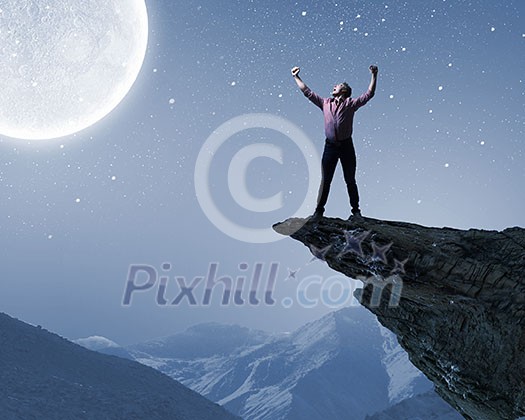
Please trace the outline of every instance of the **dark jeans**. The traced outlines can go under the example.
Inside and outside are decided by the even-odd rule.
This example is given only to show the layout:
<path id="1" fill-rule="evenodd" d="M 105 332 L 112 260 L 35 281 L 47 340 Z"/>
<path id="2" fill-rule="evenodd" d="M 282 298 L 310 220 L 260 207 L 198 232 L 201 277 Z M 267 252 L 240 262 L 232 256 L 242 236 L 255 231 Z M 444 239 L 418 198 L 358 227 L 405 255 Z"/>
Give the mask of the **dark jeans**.
<path id="1" fill-rule="evenodd" d="M 355 180 L 356 168 L 356 156 L 352 138 L 337 143 L 326 140 L 322 160 L 322 178 L 318 196 L 316 212 L 324 212 L 329 193 L 331 183 L 334 175 L 338 160 L 340 159 L 343 171 L 344 179 L 346 183 L 352 212 L 359 211 L 359 197 L 357 185 Z"/>

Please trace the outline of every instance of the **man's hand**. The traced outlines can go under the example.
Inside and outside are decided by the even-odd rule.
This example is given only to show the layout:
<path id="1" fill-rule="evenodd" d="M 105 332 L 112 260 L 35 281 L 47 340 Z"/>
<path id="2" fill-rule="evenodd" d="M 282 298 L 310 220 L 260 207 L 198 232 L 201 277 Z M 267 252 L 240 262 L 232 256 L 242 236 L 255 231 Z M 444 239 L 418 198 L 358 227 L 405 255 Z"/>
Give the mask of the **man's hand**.
<path id="1" fill-rule="evenodd" d="M 300 68 L 296 66 L 291 69 L 291 71 L 292 75 L 296 83 L 299 88 L 303 93 L 306 91 L 307 87 L 304 82 L 303 82 L 299 76 Z"/>
<path id="2" fill-rule="evenodd" d="M 378 68 L 376 65 L 370 65 L 369 69 L 372 75 L 371 76 L 371 80 L 368 90 L 370 93 L 371 91 L 372 97 L 375 93 L 377 80 Z"/>

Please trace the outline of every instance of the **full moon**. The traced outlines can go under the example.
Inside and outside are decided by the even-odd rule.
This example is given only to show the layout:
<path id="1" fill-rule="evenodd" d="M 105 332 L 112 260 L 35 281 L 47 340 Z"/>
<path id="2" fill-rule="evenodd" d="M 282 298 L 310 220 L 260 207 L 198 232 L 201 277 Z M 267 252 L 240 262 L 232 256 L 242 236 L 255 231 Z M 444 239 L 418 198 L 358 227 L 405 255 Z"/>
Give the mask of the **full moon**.
<path id="1" fill-rule="evenodd" d="M 72 134 L 91 126 L 112 111 L 124 98 L 136 80 L 144 60 L 148 39 L 148 17 L 144 0 L 9 0 L 0 2 L 0 135 L 21 139 L 34 140 L 50 139 Z"/>

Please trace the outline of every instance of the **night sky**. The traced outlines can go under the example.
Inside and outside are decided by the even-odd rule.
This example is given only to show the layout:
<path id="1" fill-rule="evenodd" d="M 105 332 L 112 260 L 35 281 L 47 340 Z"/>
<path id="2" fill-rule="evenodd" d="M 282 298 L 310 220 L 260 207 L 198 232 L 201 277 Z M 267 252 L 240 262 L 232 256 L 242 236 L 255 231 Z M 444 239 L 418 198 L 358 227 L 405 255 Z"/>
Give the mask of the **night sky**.
<path id="1" fill-rule="evenodd" d="M 199 152 L 213 131 L 236 116 L 249 122 L 252 113 L 278 117 L 300 128 L 315 147 L 312 159 L 321 156 L 324 141 L 322 112 L 302 95 L 291 76 L 290 68 L 300 65 L 303 82 L 320 95 L 329 96 L 333 84 L 348 81 L 355 97 L 366 91 L 370 80 L 369 64 L 380 67 L 376 96 L 356 113 L 353 136 L 358 162 L 357 177 L 363 215 L 388 220 L 399 220 L 431 226 L 495 229 L 524 225 L 525 57 L 525 4 L 522 0 L 490 1 L 431 0 L 425 1 L 340 1 L 306 2 L 244 1 L 219 2 L 147 0 L 150 29 L 149 45 L 142 70 L 133 88 L 117 108 L 97 124 L 74 135 L 48 141 L 29 141 L 0 137 L 0 253 L 1 257 L 0 310 L 73 339 L 98 334 L 126 344 L 180 331 L 195 323 L 213 321 L 233 323 L 273 331 L 289 331 L 336 308 L 321 303 L 310 308 L 282 305 L 283 298 L 294 297 L 301 278 L 317 274 L 325 279 L 336 274 L 320 261 L 311 261 L 310 250 L 290 239 L 258 244 L 256 230 L 251 243 L 233 238 L 209 220 L 196 197 L 194 174 Z M 241 226 L 261 230 L 294 214 L 303 204 L 309 183 L 308 168 L 301 149 L 284 133 L 261 125 L 232 134 L 212 158 L 209 180 L 211 196 L 223 215 Z M 274 305 L 220 305 L 220 288 L 209 305 L 157 305 L 156 288 L 134 295 L 130 306 L 121 305 L 130 264 L 148 264 L 160 272 L 163 263 L 170 263 L 166 295 L 172 300 L 178 293 L 176 277 L 185 277 L 187 284 L 196 276 L 205 276 L 210 264 L 217 263 L 219 275 L 250 275 L 258 262 L 266 279 L 273 261 L 278 264 Z M 251 196 L 262 200 L 282 191 L 282 208 L 265 213 L 241 207 L 229 185 L 228 166 L 240 148 L 250 145 L 277 146 L 283 163 L 260 155 L 247 166 L 246 175 L 231 173 L 230 180 L 243 179 Z M 346 218 L 350 211 L 342 174 L 338 167 L 324 216 Z M 312 213 L 316 203 L 311 202 L 301 216 Z M 194 295 L 202 301 L 202 287 Z"/>

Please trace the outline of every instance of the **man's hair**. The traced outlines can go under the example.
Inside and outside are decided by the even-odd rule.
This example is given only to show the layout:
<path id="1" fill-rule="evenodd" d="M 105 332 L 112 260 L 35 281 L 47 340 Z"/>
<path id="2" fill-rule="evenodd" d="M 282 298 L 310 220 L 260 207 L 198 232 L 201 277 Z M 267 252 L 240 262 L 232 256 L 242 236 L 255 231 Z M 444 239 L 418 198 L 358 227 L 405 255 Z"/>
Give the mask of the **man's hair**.
<path id="1" fill-rule="evenodd" d="M 346 93 L 346 97 L 350 97 L 352 93 L 352 89 L 348 84 L 347 82 L 344 82 L 340 84 L 342 84 Z"/>

